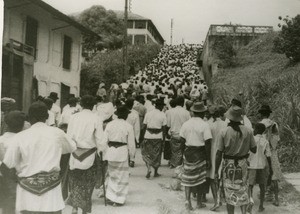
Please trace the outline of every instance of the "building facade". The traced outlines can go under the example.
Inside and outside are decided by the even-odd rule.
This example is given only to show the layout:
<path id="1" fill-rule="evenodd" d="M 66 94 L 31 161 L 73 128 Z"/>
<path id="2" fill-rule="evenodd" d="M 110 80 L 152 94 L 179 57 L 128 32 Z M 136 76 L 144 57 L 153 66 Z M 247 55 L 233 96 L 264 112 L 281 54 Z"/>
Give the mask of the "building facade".
<path id="1" fill-rule="evenodd" d="M 160 33 L 157 29 L 153 22 L 149 19 L 133 13 L 129 12 L 128 15 L 127 30 L 129 43 L 133 45 L 136 44 L 142 44 L 155 43 L 161 45 L 163 45 L 165 41 L 164 40 Z M 115 11 L 115 14 L 116 12 L 118 18 L 123 19 L 124 17 L 124 12 L 122 11 Z"/>
<path id="2" fill-rule="evenodd" d="M 92 32 L 41 0 L 4 0 L 3 54 L 2 59 L 2 86 L 1 97 L 10 97 L 16 100 L 18 108 L 27 111 L 30 105 L 37 95 L 48 96 L 50 92 L 57 92 L 60 99 L 56 102 L 62 106 L 65 105 L 70 94 L 79 96 L 80 88 L 80 75 L 82 56 L 82 33 L 95 34 Z"/>

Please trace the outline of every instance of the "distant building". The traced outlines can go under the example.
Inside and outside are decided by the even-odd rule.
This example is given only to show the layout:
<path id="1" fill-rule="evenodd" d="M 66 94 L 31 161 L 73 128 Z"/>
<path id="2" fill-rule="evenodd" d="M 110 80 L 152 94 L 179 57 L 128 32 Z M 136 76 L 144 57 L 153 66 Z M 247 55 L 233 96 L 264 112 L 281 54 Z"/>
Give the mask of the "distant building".
<path id="1" fill-rule="evenodd" d="M 128 31 L 128 39 L 132 45 L 137 44 L 146 44 L 152 42 L 162 45 L 164 44 L 164 40 L 160 33 L 157 29 L 156 27 L 150 19 L 141 16 L 130 12 L 128 14 L 128 23 L 127 27 Z M 117 14 L 117 18 L 124 19 L 124 12 L 122 11 L 113 11 Z"/>
<path id="2" fill-rule="evenodd" d="M 67 16 L 41 0 L 4 0 L 4 21 L 3 44 L 2 69 L 2 86 L 1 97 L 13 97 L 17 102 L 18 108 L 27 111 L 30 105 L 37 95 L 48 96 L 50 92 L 57 92 L 59 96 L 58 104 L 62 106 L 66 104 L 69 94 L 73 94 L 79 97 L 80 87 L 80 74 L 82 57 L 81 53 L 82 49 L 82 33 L 97 35 L 93 32 L 74 21 Z"/>

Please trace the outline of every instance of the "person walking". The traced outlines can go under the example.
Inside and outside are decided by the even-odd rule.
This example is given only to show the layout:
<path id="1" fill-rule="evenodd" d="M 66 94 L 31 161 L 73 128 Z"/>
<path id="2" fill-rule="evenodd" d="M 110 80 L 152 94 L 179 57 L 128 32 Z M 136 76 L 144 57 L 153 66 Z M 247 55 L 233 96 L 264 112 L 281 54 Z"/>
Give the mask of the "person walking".
<path id="1" fill-rule="evenodd" d="M 217 141 L 219 133 L 224 129 L 226 128 L 227 124 L 226 122 L 221 119 L 222 115 L 222 109 L 225 107 L 221 106 L 217 107 L 218 106 L 214 106 L 210 108 L 212 115 L 212 123 L 209 123 L 210 125 L 212 135 L 211 152 L 211 162 L 212 166 L 210 170 L 208 170 L 208 174 L 209 184 L 210 185 L 214 201 L 214 206 L 209 210 L 214 211 L 215 211 L 219 208 L 220 204 L 217 193 L 218 193 L 219 181 L 215 181 L 215 170 L 216 166 L 215 165 L 216 155 L 218 147 Z"/>
<path id="2" fill-rule="evenodd" d="M 139 113 L 135 110 L 133 109 L 134 101 L 133 99 L 128 99 L 127 101 L 126 99 L 125 105 L 129 110 L 130 112 L 126 120 L 130 125 L 132 125 L 134 132 L 135 141 L 135 145 L 137 145 L 139 141 L 140 137 L 140 120 Z M 135 155 L 129 159 L 129 165 L 130 167 L 134 167 L 135 161 Z"/>
<path id="3" fill-rule="evenodd" d="M 272 111 L 269 105 L 262 105 L 258 112 L 263 120 L 259 121 L 266 126 L 266 130 L 264 134 L 267 140 L 269 141 L 271 150 L 271 166 L 268 168 L 271 168 L 273 172 L 274 173 L 270 174 L 271 178 L 271 184 L 268 189 L 267 196 L 271 196 L 273 200 L 273 196 L 275 196 L 274 200 L 273 205 L 278 206 L 279 206 L 279 190 L 278 181 L 282 179 L 283 177 L 281 170 L 280 163 L 278 157 L 277 148 L 279 140 L 280 141 L 278 124 L 269 118 L 272 112 Z"/>
<path id="4" fill-rule="evenodd" d="M 147 171 L 146 178 L 150 178 L 151 172 L 151 167 L 155 168 L 154 169 L 154 177 L 160 176 L 158 169 L 161 163 L 161 159 L 163 142 L 165 141 L 166 131 L 167 119 L 165 113 L 162 111 L 164 107 L 164 103 L 162 99 L 157 99 L 155 103 L 155 109 L 151 111 L 146 113 L 144 121 L 143 130 L 143 136 L 144 140 L 142 144 L 142 157 L 145 162 L 147 167 Z"/>
<path id="5" fill-rule="evenodd" d="M 184 144 L 182 144 L 179 133 L 181 128 L 183 124 L 191 118 L 189 112 L 183 108 L 184 104 L 184 97 L 177 97 L 175 101 L 176 105 L 176 107 L 171 109 L 170 110 L 166 112 L 167 122 L 167 133 L 169 129 L 170 131 L 170 137 L 171 135 L 170 142 L 171 152 L 170 167 L 173 168 L 178 166 L 182 164 L 183 156 Z"/>
<path id="6" fill-rule="evenodd" d="M 233 214 L 236 205 L 241 207 L 242 214 L 246 214 L 246 208 L 249 203 L 248 186 L 247 182 L 248 174 L 248 164 L 247 159 L 249 155 L 249 151 L 256 153 L 256 145 L 253 134 L 252 130 L 241 123 L 243 119 L 242 113 L 242 109 L 237 106 L 232 106 L 226 113 L 225 115 L 229 122 L 227 127 L 220 132 L 217 142 L 218 146 L 218 150 L 216 156 L 215 179 L 219 179 L 219 168 L 223 157 L 223 164 L 221 174 L 221 190 L 224 194 L 225 200 L 227 204 L 227 210 L 228 214 Z"/>
<path id="7" fill-rule="evenodd" d="M 64 154 L 73 152 L 76 148 L 75 143 L 61 130 L 55 127 L 46 126 L 45 122 L 48 117 L 48 110 L 46 105 L 40 102 L 32 104 L 29 109 L 29 120 L 32 125 L 29 129 L 23 131 L 15 135 L 11 140 L 11 145 L 7 148 L 1 168 L 5 166 L 10 169 L 15 168 L 17 172 L 18 179 L 16 203 L 16 210 L 24 214 L 35 213 L 39 214 L 46 213 L 60 213 L 65 206 L 62 195 L 61 187 L 61 183 L 59 175 L 60 171 L 60 163 L 61 155 Z"/>
<path id="8" fill-rule="evenodd" d="M 83 214 L 92 212 L 92 194 L 96 183 L 97 163 L 96 158 L 97 152 L 103 151 L 105 148 L 104 144 L 105 138 L 102 121 L 96 114 L 92 112 L 95 102 L 94 97 L 89 95 L 84 95 L 81 100 L 82 111 L 71 116 L 68 126 L 67 135 L 76 142 L 77 149 L 71 155 L 69 163 L 70 168 L 69 173 L 69 182 L 70 192 L 67 204 L 73 207 L 72 213 L 78 213 L 78 208 L 82 209 Z"/>
<path id="9" fill-rule="evenodd" d="M 49 98 L 52 100 L 53 100 L 53 104 L 50 110 L 50 111 L 54 113 L 55 121 L 55 126 L 58 126 L 59 125 L 59 121 L 61 116 L 61 109 L 56 103 L 59 98 L 57 93 L 55 92 L 51 92 L 48 97 Z"/>
<path id="10" fill-rule="evenodd" d="M 25 114 L 19 111 L 11 111 L 6 115 L 4 120 L 7 126 L 7 130 L 0 138 L 0 161 L 3 161 L 6 151 L 11 144 L 12 144 L 11 139 L 18 133 L 23 130 L 25 119 Z M 11 214 L 15 213 L 16 194 L 17 182 L 9 177 L 7 176 L 3 176 L 0 171 L 0 208 L 2 208 L 2 213 L 5 214 Z M 9 174 L 13 174 L 14 170 L 10 170 Z"/>
<path id="11" fill-rule="evenodd" d="M 106 140 L 106 149 L 104 153 L 104 160 L 108 160 L 108 174 L 106 186 L 106 196 L 110 204 L 114 206 L 120 206 L 125 203 L 129 188 L 129 177 L 128 156 L 132 158 L 135 153 L 135 140 L 133 128 L 126 120 L 130 111 L 124 106 L 120 106 L 115 113 L 118 118 L 108 123 L 105 130 Z"/>
<path id="12" fill-rule="evenodd" d="M 193 113 L 193 117 L 183 124 L 180 130 L 180 136 L 182 140 L 186 147 L 185 147 L 183 159 L 183 165 L 182 184 L 185 188 L 185 192 L 186 200 L 185 205 L 187 210 L 192 210 L 193 208 L 191 202 L 191 194 L 192 188 L 195 188 L 197 193 L 197 208 L 202 208 L 206 206 L 202 202 L 202 197 L 204 189 L 204 185 L 206 178 L 207 171 L 211 166 L 210 160 L 211 152 L 211 141 L 212 137 L 210 128 L 207 122 L 203 120 L 207 108 L 205 107 L 203 102 L 196 102 L 190 109 Z"/>

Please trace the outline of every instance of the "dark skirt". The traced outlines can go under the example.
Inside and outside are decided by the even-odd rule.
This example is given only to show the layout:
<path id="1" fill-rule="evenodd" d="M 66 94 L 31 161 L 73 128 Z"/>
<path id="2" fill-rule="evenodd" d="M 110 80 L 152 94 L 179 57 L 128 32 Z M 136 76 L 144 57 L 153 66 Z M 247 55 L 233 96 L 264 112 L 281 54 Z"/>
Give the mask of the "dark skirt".
<path id="1" fill-rule="evenodd" d="M 163 151 L 164 157 L 162 157 L 166 160 L 170 160 L 171 158 L 171 153 L 170 140 L 166 140 L 164 144 L 164 148 Z"/>
<path id="2" fill-rule="evenodd" d="M 183 158 L 183 167 L 182 182 L 182 186 L 190 187 L 194 187 L 204 183 L 206 180 L 206 159 L 205 148 L 199 147 L 186 147 L 185 150 Z"/>
<path id="3" fill-rule="evenodd" d="M 69 180 L 70 194 L 67 203 L 69 205 L 76 208 L 80 208 L 84 211 L 89 213 L 91 212 L 92 204 L 92 195 L 96 182 L 96 175 L 97 171 L 96 160 L 93 166 L 86 170 L 75 169 L 73 170 L 69 170 Z"/>
<path id="4" fill-rule="evenodd" d="M 171 151 L 171 155 L 170 164 L 175 167 L 176 167 L 182 164 L 183 158 L 184 145 L 181 141 L 179 137 L 179 139 L 177 138 L 171 137 L 170 143 Z"/>
<path id="5" fill-rule="evenodd" d="M 162 147 L 162 139 L 144 139 L 143 143 L 142 144 L 142 156 L 145 163 L 155 168 L 157 168 L 159 167 L 161 163 Z"/>
<path id="6" fill-rule="evenodd" d="M 12 179 L 9 177 L 4 177 L 0 176 L 0 208 L 2 208 L 3 213 L 15 213 L 16 194 L 16 192 L 17 182 Z"/>

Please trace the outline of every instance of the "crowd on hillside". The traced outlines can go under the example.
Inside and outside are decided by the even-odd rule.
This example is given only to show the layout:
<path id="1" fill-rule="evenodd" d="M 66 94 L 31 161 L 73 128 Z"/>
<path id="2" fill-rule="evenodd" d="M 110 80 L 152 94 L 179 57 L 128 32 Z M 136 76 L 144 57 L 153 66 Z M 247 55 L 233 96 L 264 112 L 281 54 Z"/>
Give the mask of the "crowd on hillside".
<path id="1" fill-rule="evenodd" d="M 124 206 L 129 191 L 130 167 L 135 167 L 135 156 L 139 147 L 146 166 L 145 178 L 162 176 L 159 172 L 162 157 L 169 161 L 170 170 L 177 172 L 179 183 L 184 187 L 186 196 L 185 207 L 189 210 L 193 209 L 191 197 L 197 197 L 197 209 L 205 207 L 206 196 L 210 189 L 214 199 L 214 205 L 210 210 L 215 211 L 220 207 L 222 202 L 226 202 L 228 213 L 234 213 L 234 207 L 240 206 L 243 213 L 252 212 L 253 200 L 252 192 L 254 184 L 259 184 L 260 190 L 259 212 L 264 210 L 265 193 L 273 198 L 274 205 L 279 206 L 278 191 L 278 182 L 282 177 L 276 148 L 279 141 L 278 125 L 269 118 L 272 111 L 268 105 L 262 105 L 258 113 L 261 117 L 261 121 L 253 125 L 244 113 L 240 96 L 234 97 L 228 107 L 214 104 L 208 101 L 208 87 L 201 77 L 196 62 L 198 45 L 179 45 L 177 46 L 164 46 L 158 56 L 145 68 L 122 84 L 113 84 L 108 87 L 101 82 L 96 95 L 85 95 L 80 98 L 71 95 L 66 106 L 61 109 L 57 104 L 58 94 L 52 91 L 48 97 L 40 97 L 31 105 L 27 115 L 14 109 L 15 100 L 11 98 L 1 98 L 0 177 L 0 204 L 3 213 L 15 213 L 16 209 L 22 213 L 61 213 L 66 204 L 73 207 L 72 213 L 78 213 L 78 208 L 84 213 L 92 213 L 92 192 L 97 189 L 99 198 L 104 196 L 108 204 L 115 206 Z"/>

